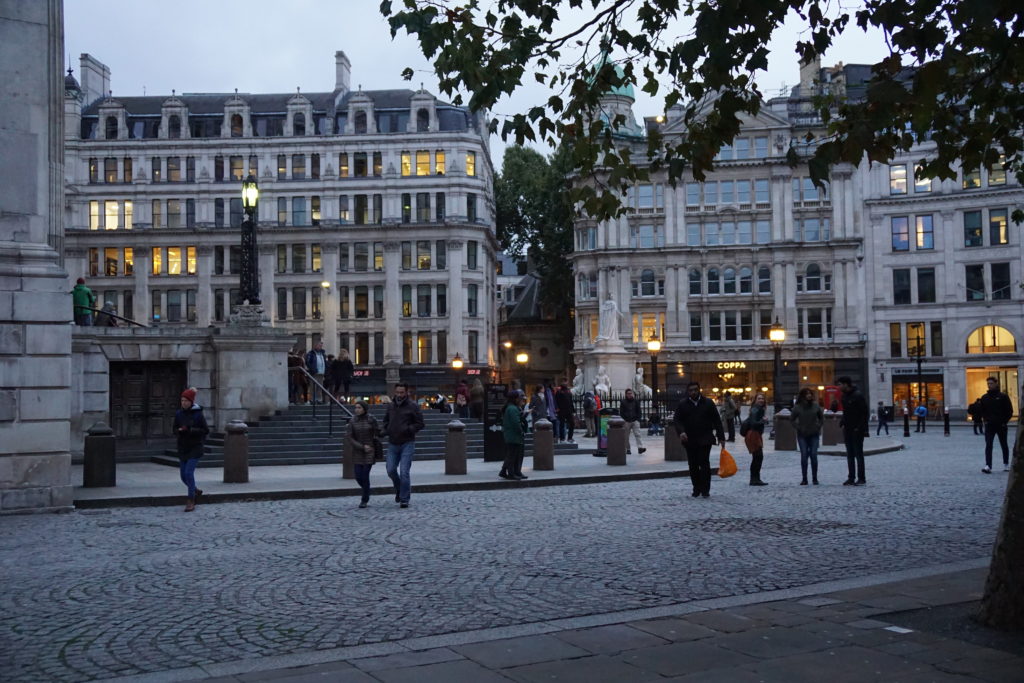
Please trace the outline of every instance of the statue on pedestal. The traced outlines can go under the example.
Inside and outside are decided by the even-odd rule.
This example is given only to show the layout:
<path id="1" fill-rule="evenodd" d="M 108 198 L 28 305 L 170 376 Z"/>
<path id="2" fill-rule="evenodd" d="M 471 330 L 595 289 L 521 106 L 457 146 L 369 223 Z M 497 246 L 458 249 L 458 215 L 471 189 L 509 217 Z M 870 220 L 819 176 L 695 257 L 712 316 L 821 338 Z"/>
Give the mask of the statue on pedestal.
<path id="1" fill-rule="evenodd" d="M 644 375 L 643 367 L 637 367 L 633 381 L 633 389 L 635 394 L 639 397 L 648 397 L 652 395 L 652 388 L 643 383 Z"/>
<path id="2" fill-rule="evenodd" d="M 571 392 L 573 396 L 582 396 L 585 390 L 583 372 L 581 368 L 577 368 L 576 373 L 573 379 L 572 384 Z"/>
<path id="3" fill-rule="evenodd" d="M 619 330 L 619 320 L 621 317 L 621 313 L 615 301 L 609 292 L 604 302 L 601 305 L 599 313 L 599 326 L 598 335 L 595 340 L 597 342 L 610 342 L 613 344 L 621 344 Z"/>
<path id="4" fill-rule="evenodd" d="M 598 367 L 598 372 L 594 382 L 594 389 L 597 394 L 603 397 L 607 397 L 611 391 L 611 381 L 604 365 Z"/>

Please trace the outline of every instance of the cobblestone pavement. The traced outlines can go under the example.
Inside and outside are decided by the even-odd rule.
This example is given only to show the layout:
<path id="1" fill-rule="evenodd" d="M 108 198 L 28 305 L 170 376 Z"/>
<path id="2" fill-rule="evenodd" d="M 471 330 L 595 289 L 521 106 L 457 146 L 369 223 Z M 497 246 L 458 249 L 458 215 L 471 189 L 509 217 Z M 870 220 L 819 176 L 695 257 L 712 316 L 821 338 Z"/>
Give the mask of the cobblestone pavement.
<path id="1" fill-rule="evenodd" d="M 366 510 L 357 510 L 354 498 L 208 505 L 187 516 L 178 508 L 150 508 L 0 518 L 0 667 L 7 681 L 68 681 L 97 679 L 214 663 L 693 601 L 984 557 L 990 553 L 1006 484 L 1005 473 L 981 474 L 981 438 L 959 432 L 950 438 L 929 434 L 908 439 L 909 450 L 868 457 L 866 487 L 843 487 L 845 458 L 822 457 L 820 486 L 799 486 L 798 455 L 774 455 L 762 475 L 770 487 L 749 488 L 742 470 L 750 460 L 737 443 L 740 474 L 729 480 L 714 479 L 710 500 L 690 498 L 688 481 L 677 479 L 505 491 L 463 492 L 414 496 L 408 510 L 379 495 Z"/>

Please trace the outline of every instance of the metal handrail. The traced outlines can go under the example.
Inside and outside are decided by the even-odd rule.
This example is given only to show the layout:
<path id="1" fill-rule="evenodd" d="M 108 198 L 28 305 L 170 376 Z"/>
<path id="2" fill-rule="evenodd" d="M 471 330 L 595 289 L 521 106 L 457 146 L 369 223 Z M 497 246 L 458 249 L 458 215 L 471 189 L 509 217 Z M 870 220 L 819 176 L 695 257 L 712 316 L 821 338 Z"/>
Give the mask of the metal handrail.
<path id="1" fill-rule="evenodd" d="M 76 306 L 75 309 L 88 310 L 97 313 L 103 313 L 119 320 L 122 320 L 137 326 L 147 328 L 148 326 L 135 320 L 127 318 L 111 312 L 91 307 L 83 306 Z"/>
<path id="2" fill-rule="evenodd" d="M 323 394 L 329 398 L 328 406 L 329 414 L 329 435 L 333 436 L 333 408 L 336 404 L 342 412 L 351 420 L 354 416 L 353 412 L 344 404 L 337 399 L 319 382 L 308 371 L 304 366 L 292 366 L 289 371 L 299 369 L 314 386 L 319 388 Z M 316 404 L 315 393 L 312 397 L 313 414 L 313 418 L 316 419 Z"/>

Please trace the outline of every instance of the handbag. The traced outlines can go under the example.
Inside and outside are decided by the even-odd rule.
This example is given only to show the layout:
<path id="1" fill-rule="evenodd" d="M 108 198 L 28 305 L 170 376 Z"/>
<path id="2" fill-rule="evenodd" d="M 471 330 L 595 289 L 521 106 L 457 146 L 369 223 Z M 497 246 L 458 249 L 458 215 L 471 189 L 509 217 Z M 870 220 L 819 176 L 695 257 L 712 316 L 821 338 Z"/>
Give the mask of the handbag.
<path id="1" fill-rule="evenodd" d="M 735 460 L 727 449 L 723 446 L 721 451 L 718 470 L 718 475 L 722 478 L 727 478 L 736 474 L 738 470 Z"/>

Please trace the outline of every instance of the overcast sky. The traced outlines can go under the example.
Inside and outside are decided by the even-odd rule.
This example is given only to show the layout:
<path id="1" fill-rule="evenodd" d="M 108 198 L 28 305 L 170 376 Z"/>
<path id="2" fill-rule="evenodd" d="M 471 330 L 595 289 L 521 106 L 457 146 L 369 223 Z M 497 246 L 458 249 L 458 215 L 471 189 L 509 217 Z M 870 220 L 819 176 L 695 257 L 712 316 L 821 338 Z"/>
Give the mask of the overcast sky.
<path id="1" fill-rule="evenodd" d="M 414 40 L 403 33 L 392 40 L 387 22 L 378 12 L 379 0 L 173 0 L 65 0 L 65 47 L 77 77 L 79 55 L 87 52 L 110 68 L 113 96 L 154 95 L 194 92 L 293 92 L 297 86 L 307 92 L 324 92 L 334 89 L 334 51 L 344 49 L 352 64 L 352 89 L 418 88 L 421 81 L 426 89 L 438 95 L 437 80 Z M 763 93 L 774 96 L 783 84 L 793 86 L 798 80 L 798 63 L 792 47 L 799 34 L 799 26 L 788 26 L 776 36 L 768 71 L 757 77 Z M 875 62 L 885 54 L 882 36 L 851 30 L 826 57 L 822 64 Z M 534 82 L 494 109 L 496 115 L 519 113 L 546 100 L 547 92 Z M 660 112 L 662 104 L 640 92 L 634 110 L 638 118 Z M 504 145 L 497 135 L 492 140 L 492 153 L 499 168 Z M 400 74 L 406 66 L 417 71 L 412 83 L 403 81 Z"/>

